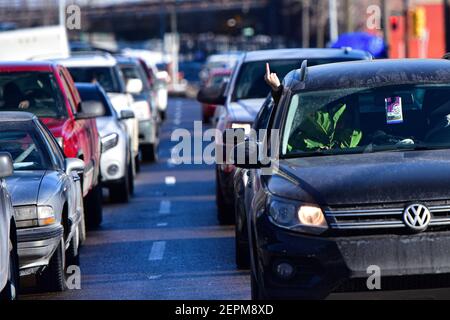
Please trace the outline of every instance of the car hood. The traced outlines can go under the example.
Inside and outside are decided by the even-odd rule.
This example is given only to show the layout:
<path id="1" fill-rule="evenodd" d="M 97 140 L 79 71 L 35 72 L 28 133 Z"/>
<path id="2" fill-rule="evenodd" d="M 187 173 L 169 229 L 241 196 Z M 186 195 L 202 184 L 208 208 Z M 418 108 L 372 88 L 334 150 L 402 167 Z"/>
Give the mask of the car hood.
<path id="1" fill-rule="evenodd" d="M 280 173 L 269 178 L 268 187 L 273 194 L 309 203 L 314 203 L 324 206 L 331 206 L 365 204 L 375 204 L 417 201 L 450 199 L 449 191 L 450 171 L 450 150 L 431 151 L 387 152 L 380 153 L 351 155 L 329 156 L 284 160 L 280 160 Z"/>
<path id="2" fill-rule="evenodd" d="M 44 125 L 48 128 L 55 137 L 61 137 L 64 130 L 64 127 L 66 123 L 65 119 L 45 118 L 40 118 L 40 119 Z"/>
<path id="3" fill-rule="evenodd" d="M 41 184 L 46 171 L 40 170 L 34 171 L 16 171 L 13 176 L 6 179 L 8 189 L 11 195 L 13 204 L 14 206 L 33 205 L 37 204 Z"/>
<path id="4" fill-rule="evenodd" d="M 228 107 L 231 115 L 232 115 L 234 121 L 241 122 L 253 123 L 265 100 L 266 99 L 247 99 L 243 100 L 239 100 L 235 102 L 231 102 Z"/>

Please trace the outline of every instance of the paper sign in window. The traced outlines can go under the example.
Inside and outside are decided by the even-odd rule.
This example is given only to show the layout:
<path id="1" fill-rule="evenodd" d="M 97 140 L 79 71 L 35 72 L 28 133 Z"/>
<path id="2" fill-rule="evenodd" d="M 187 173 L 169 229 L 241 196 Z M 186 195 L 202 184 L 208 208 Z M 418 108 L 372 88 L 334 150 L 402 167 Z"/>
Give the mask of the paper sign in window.
<path id="1" fill-rule="evenodd" d="M 386 109 L 387 124 L 394 124 L 403 123 L 403 115 L 402 98 L 400 97 L 390 97 L 385 99 Z"/>

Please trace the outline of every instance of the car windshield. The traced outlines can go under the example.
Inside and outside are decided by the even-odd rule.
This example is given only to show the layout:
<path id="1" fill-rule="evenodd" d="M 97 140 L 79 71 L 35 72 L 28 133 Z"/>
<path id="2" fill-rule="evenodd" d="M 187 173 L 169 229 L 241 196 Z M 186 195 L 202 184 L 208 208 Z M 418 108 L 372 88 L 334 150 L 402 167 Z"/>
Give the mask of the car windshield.
<path id="1" fill-rule="evenodd" d="M 127 81 L 133 79 L 138 79 L 142 81 L 143 85 L 143 91 L 147 91 L 150 90 L 144 71 L 139 68 L 139 67 L 135 66 L 125 65 L 121 65 L 120 68 L 124 77 L 125 81 Z"/>
<path id="2" fill-rule="evenodd" d="M 0 74 L 0 111 L 25 111 L 33 113 L 39 117 L 56 118 L 61 118 L 66 116 L 66 110 L 57 84 L 53 74 L 49 72 L 4 72 Z"/>
<path id="3" fill-rule="evenodd" d="M 13 125 L 2 125 L 0 132 L 0 152 L 7 152 L 11 154 L 14 166 L 14 170 L 18 171 L 33 170 L 46 170 L 51 169 L 51 160 L 42 140 L 38 137 L 36 132 L 30 129 L 15 129 Z"/>
<path id="4" fill-rule="evenodd" d="M 258 61 L 256 62 L 250 62 L 244 63 L 240 69 L 233 94 L 233 101 L 244 99 L 263 99 L 267 96 L 269 89 L 264 80 L 265 70 L 265 61 Z M 280 79 L 283 79 L 290 71 L 300 68 L 303 61 L 299 59 L 291 60 L 283 59 L 285 60 L 269 60 L 271 71 L 277 74 Z M 312 66 L 336 62 L 350 61 L 347 59 L 340 59 L 337 58 L 333 59 L 308 59 L 308 66 Z"/>
<path id="5" fill-rule="evenodd" d="M 113 67 L 70 67 L 69 70 L 75 82 L 86 83 L 99 83 L 103 87 L 106 92 L 122 92 L 119 80 L 115 72 Z"/>
<path id="6" fill-rule="evenodd" d="M 396 150 L 418 150 L 450 147 L 450 84 L 413 85 L 393 85 L 367 89 L 363 88 L 343 89 L 328 91 L 305 92 L 293 95 L 290 104 L 285 123 L 282 144 L 282 154 L 287 156 L 330 155 L 345 153 L 357 153 Z"/>

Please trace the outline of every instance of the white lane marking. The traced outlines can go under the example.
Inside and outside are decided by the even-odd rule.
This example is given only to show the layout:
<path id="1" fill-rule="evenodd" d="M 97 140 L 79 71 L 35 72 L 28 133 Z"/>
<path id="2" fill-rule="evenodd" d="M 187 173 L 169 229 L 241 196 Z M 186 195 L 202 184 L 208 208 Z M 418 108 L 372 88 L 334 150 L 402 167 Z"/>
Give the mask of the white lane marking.
<path id="1" fill-rule="evenodd" d="M 160 203 L 159 214 L 169 214 L 171 209 L 171 202 L 167 200 L 162 200 Z"/>
<path id="2" fill-rule="evenodd" d="M 175 103 L 176 108 L 180 108 L 182 105 L 182 101 L 179 100 L 178 99 Z"/>
<path id="3" fill-rule="evenodd" d="M 163 259 L 166 245 L 166 242 L 164 241 L 156 241 L 158 242 L 154 242 L 152 246 L 151 251 L 148 258 L 149 261 L 159 261 Z"/>
<path id="4" fill-rule="evenodd" d="M 151 275 L 147 276 L 148 280 L 157 280 L 161 278 L 161 275 Z"/>
<path id="5" fill-rule="evenodd" d="M 168 225 L 168 223 L 159 223 L 158 222 L 157 227 L 167 227 Z"/>
<path id="6" fill-rule="evenodd" d="M 165 184 L 168 185 L 175 185 L 176 183 L 176 178 L 173 176 L 169 176 L 165 177 Z"/>

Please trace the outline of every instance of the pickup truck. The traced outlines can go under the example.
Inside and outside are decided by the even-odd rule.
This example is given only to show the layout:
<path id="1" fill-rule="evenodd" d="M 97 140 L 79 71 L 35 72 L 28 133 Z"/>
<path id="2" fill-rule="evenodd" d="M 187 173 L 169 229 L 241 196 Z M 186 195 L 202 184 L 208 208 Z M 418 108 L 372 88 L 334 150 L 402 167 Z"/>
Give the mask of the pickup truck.
<path id="1" fill-rule="evenodd" d="M 78 158 L 84 161 L 85 167 L 81 177 L 84 202 L 87 222 L 90 227 L 98 227 L 102 220 L 102 191 L 99 182 L 99 170 L 101 150 L 100 142 L 96 124 L 95 115 L 83 111 L 80 97 L 70 74 L 65 67 L 53 62 L 5 62 L 0 64 L 0 111 L 24 111 L 34 113 L 46 125 L 57 140 L 67 158 Z"/>

